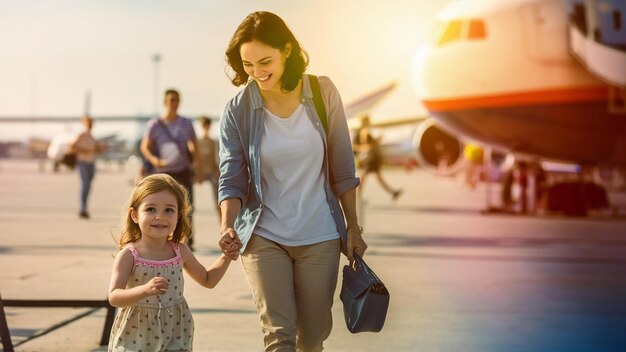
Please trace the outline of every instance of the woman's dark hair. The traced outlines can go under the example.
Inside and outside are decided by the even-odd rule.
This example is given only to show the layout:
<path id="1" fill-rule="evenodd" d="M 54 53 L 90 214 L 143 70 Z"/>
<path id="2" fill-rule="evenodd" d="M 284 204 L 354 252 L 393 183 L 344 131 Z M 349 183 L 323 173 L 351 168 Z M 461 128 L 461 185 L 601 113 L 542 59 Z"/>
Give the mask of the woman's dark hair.
<path id="1" fill-rule="evenodd" d="M 229 77 L 235 86 L 240 86 L 247 83 L 249 77 L 244 68 L 240 54 L 240 48 L 242 44 L 257 40 L 271 47 L 282 51 L 288 43 L 291 43 L 291 52 L 285 63 L 285 68 L 281 82 L 281 90 L 286 91 L 292 91 L 297 85 L 308 65 L 308 54 L 301 48 L 299 43 L 296 39 L 283 20 L 278 16 L 269 12 L 259 11 L 250 14 L 244 19 L 235 32 L 230 42 L 226 51 L 226 57 L 228 64 L 234 72 L 234 77 Z"/>

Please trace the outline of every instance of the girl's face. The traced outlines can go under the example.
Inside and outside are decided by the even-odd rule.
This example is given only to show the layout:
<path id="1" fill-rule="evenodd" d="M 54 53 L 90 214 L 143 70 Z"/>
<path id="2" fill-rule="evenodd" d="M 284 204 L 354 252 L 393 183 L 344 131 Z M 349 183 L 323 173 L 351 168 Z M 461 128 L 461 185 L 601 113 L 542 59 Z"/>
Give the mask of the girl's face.
<path id="1" fill-rule="evenodd" d="M 285 69 L 285 63 L 291 52 L 291 43 L 287 43 L 284 50 L 280 50 L 267 45 L 257 40 L 245 43 L 240 46 L 240 54 L 245 71 L 252 79 L 256 81 L 260 89 L 265 91 L 274 90 L 280 90 L 282 76 Z"/>
<path id="2" fill-rule="evenodd" d="M 173 193 L 167 191 L 163 191 L 151 194 L 144 198 L 136 210 L 133 208 L 129 209 L 132 220 L 140 227 L 142 238 L 148 238 L 158 240 L 165 240 L 173 233 L 176 228 L 178 219 L 178 207 L 177 200 Z"/>

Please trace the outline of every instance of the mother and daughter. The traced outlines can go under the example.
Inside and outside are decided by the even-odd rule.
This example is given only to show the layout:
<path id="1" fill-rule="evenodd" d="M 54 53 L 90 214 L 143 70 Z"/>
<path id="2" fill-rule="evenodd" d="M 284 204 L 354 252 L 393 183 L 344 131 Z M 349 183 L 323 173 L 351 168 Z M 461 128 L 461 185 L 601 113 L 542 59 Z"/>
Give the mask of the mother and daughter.
<path id="1" fill-rule="evenodd" d="M 227 105 L 221 120 L 219 201 L 222 217 L 219 245 L 223 254 L 207 269 L 200 263 L 186 244 L 191 234 L 189 219 L 190 206 L 186 190 L 168 175 L 156 174 L 140 180 L 130 198 L 119 243 L 120 249 L 114 262 L 109 292 L 109 303 L 119 308 L 111 334 L 109 351 L 191 351 L 193 346 L 193 318 L 183 295 L 183 269 L 195 282 L 211 289 L 221 280 L 231 262 L 241 256 L 243 269 L 252 290 L 264 338 L 265 351 L 321 351 L 332 329 L 331 309 L 336 286 L 341 251 L 351 260 L 354 252 L 362 256 L 367 248 L 356 216 L 356 188 L 359 184 L 355 169 L 350 137 L 340 95 L 329 78 L 306 75 L 308 56 L 281 18 L 269 12 L 255 12 L 246 17 L 234 33 L 226 52 L 228 64 L 233 72 L 231 79 L 234 86 L 246 85 Z"/>

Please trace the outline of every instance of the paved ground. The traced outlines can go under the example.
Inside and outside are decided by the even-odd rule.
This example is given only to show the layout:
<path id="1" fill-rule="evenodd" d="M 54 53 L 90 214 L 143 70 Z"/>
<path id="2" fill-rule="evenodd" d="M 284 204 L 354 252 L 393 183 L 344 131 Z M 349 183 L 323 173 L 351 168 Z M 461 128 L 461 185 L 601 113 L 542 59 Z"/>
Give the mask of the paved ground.
<path id="1" fill-rule="evenodd" d="M 626 351 L 626 221 L 600 213 L 586 219 L 569 219 L 556 216 L 530 217 L 479 214 L 485 203 L 484 189 L 467 191 L 457 181 L 438 178 L 419 171 L 409 174 L 398 170 L 385 173 L 392 184 L 401 184 L 406 192 L 397 203 L 392 203 L 373 179 L 369 180 L 365 224 L 370 249 L 366 259 L 387 285 L 392 297 L 387 323 L 381 333 L 350 334 L 345 327 L 338 292 L 333 312 L 335 327 L 325 350 L 334 351 Z M 93 219 L 86 221 L 77 218 L 77 174 L 40 172 L 33 162 L 0 161 L 0 294 L 6 299 L 105 299 L 121 210 L 130 191 L 131 167 L 124 171 L 100 165 L 91 200 Z M 187 279 L 186 294 L 196 322 L 195 351 L 260 351 L 262 340 L 249 289 L 240 265 L 236 262 L 216 289 L 206 290 Z M 6 313 L 16 351 L 105 351 L 98 344 L 104 321 L 104 311 L 100 310 L 37 338 L 31 337 L 51 327 L 84 313 L 87 309 L 49 308 L 7 308 Z M 197 189 L 198 209 L 195 218 L 199 259 L 208 265 L 216 256 L 217 221 L 209 187 L 203 186 Z M 623 195 L 611 195 L 614 201 L 626 206 Z"/>

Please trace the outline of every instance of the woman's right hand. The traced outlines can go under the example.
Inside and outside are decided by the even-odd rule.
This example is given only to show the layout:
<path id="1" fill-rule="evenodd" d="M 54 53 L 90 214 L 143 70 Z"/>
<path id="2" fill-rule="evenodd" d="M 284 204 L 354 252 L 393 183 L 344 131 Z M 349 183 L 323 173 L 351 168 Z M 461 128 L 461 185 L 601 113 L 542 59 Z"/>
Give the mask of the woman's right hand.
<path id="1" fill-rule="evenodd" d="M 368 246 L 362 237 L 363 229 L 360 226 L 349 228 L 347 230 L 347 256 L 351 266 L 354 259 L 353 256 L 355 253 L 361 257 L 363 256 L 368 247 Z"/>
<path id="2" fill-rule="evenodd" d="M 239 255 L 239 251 L 242 245 L 239 239 L 235 230 L 232 227 L 228 227 L 221 230 L 221 237 L 219 241 L 219 245 L 222 252 L 233 261 L 237 259 Z"/>
<path id="3" fill-rule="evenodd" d="M 144 293 L 149 296 L 155 295 L 162 294 L 166 292 L 169 286 L 168 278 L 160 277 L 153 277 L 150 281 L 143 285 L 144 287 Z"/>

